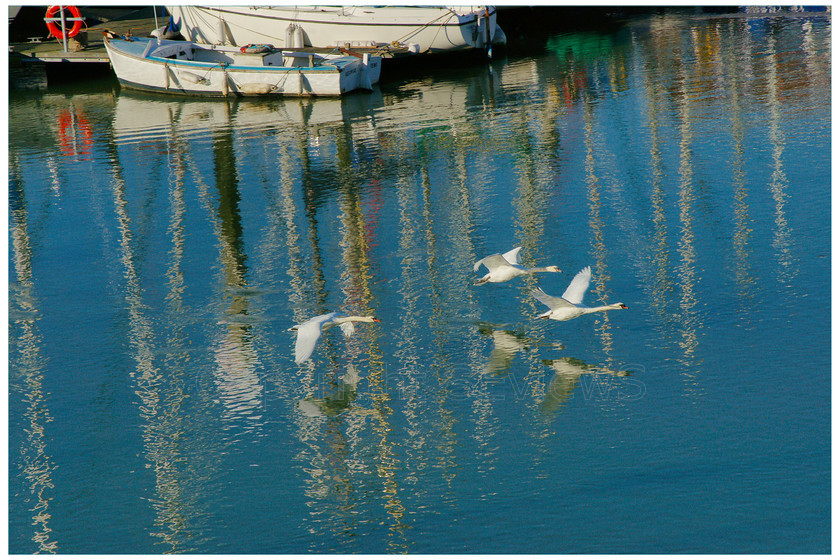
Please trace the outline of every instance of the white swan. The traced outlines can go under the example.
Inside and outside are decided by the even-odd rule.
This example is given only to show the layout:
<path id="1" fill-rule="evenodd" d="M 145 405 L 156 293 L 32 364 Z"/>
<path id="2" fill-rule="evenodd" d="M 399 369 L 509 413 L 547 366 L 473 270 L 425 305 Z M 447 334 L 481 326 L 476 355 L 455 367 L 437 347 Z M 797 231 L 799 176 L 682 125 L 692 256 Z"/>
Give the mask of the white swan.
<path id="1" fill-rule="evenodd" d="M 338 312 L 334 312 L 314 317 L 298 325 L 293 326 L 289 330 L 297 331 L 297 336 L 295 348 L 295 362 L 299 364 L 309 359 L 323 330 L 334 325 L 339 325 L 346 337 L 352 336 L 355 331 L 354 322 L 379 322 L 379 319 L 372 316 L 348 316 Z"/>
<path id="2" fill-rule="evenodd" d="M 492 254 L 480 260 L 474 264 L 474 271 L 477 271 L 482 264 L 487 268 L 488 272 L 485 276 L 475 282 L 475 285 L 479 285 L 489 282 L 494 283 L 505 282 L 519 276 L 540 272 L 562 272 L 557 266 L 553 266 L 530 268 L 526 268 L 520 265 L 518 258 L 522 247 L 517 247 L 504 254 Z"/>
<path id="3" fill-rule="evenodd" d="M 580 305 L 584 295 L 589 286 L 591 275 L 591 268 L 587 266 L 575 275 L 562 297 L 555 297 L 547 295 L 544 291 L 538 288 L 531 291 L 531 294 L 550 309 L 537 317 L 562 321 L 569 320 L 585 314 L 616 309 L 628 309 L 623 303 L 617 303 L 604 306 L 592 307 L 585 307 Z"/>

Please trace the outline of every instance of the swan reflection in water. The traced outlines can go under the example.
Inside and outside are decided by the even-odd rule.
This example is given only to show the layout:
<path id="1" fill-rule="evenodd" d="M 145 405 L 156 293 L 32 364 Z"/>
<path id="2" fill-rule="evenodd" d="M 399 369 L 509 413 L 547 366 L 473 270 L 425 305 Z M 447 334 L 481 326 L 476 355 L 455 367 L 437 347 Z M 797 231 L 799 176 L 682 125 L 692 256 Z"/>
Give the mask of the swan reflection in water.
<path id="1" fill-rule="evenodd" d="M 529 337 L 522 333 L 511 330 L 502 329 L 493 324 L 481 323 L 478 328 L 480 334 L 491 337 L 494 345 L 487 362 L 482 373 L 501 375 L 509 369 L 517 353 L 541 346 L 548 346 L 559 350 L 564 348 L 563 343 L 546 343 L 541 340 Z"/>
<path id="2" fill-rule="evenodd" d="M 611 393 L 614 389 L 612 380 L 604 376 L 621 377 L 627 377 L 631 375 L 630 370 L 613 370 L 597 365 L 588 364 L 581 360 L 569 356 L 557 359 L 547 359 L 542 362 L 553 369 L 555 373 L 548 385 L 544 399 L 540 407 L 544 413 L 556 413 L 561 405 L 574 397 L 574 392 L 582 376 L 592 377 L 589 381 L 581 381 L 581 391 L 584 399 L 589 400 L 593 398 L 600 399 L 612 398 Z"/>
<path id="3" fill-rule="evenodd" d="M 357 368 L 352 364 L 348 364 L 346 373 L 337 379 L 337 387 L 323 398 L 307 397 L 298 402 L 298 409 L 307 417 L 336 416 L 348 409 L 357 396 L 357 388 L 360 378 Z"/>

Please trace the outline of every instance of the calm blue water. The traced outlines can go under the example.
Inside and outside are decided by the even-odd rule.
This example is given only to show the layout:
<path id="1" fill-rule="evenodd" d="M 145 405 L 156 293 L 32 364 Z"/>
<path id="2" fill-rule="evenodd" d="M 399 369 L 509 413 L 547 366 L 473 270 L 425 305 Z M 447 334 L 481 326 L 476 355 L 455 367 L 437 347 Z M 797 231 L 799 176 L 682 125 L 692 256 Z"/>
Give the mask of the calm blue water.
<path id="1" fill-rule="evenodd" d="M 660 16 L 635 22 L 612 34 L 580 33 L 550 36 L 541 50 L 455 70 L 437 69 L 386 81 L 376 92 L 338 100 L 202 101 L 131 94 L 109 83 L 9 94 L 9 548 L 12 553 L 810 553 L 830 552 L 830 17 Z M 586 304 L 624 302 L 630 308 L 561 322 L 534 319 L 546 308 L 528 294 L 536 286 L 560 296 L 574 273 L 589 264 L 594 273 Z M 327 330 L 308 363 L 294 364 L 292 324 L 331 310 L 377 315 L 381 323 L 359 325 L 353 339 Z M 521 245 L 527 266 L 558 264 L 564 272 L 475 287 L 474 261 Z"/>

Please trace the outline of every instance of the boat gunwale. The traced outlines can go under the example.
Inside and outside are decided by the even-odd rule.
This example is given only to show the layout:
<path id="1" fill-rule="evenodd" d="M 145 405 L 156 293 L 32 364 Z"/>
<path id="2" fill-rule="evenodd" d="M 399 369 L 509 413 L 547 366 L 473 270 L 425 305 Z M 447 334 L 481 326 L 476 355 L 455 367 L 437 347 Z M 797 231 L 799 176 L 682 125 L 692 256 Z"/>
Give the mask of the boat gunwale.
<path id="1" fill-rule="evenodd" d="M 171 66 L 181 66 L 205 69 L 209 71 L 233 71 L 244 72 L 273 73 L 314 72 L 325 73 L 341 72 L 347 67 L 341 67 L 330 64 L 326 64 L 312 67 L 300 66 L 246 66 L 222 63 L 216 63 L 175 59 L 148 56 L 140 58 L 140 60 L 148 60 L 159 64 L 162 63 Z"/>
<path id="2" fill-rule="evenodd" d="M 327 63 L 316 66 L 247 66 L 232 64 L 194 61 L 153 56 L 150 54 L 145 56 L 135 54 L 124 49 L 120 49 L 118 45 L 111 44 L 113 40 L 107 41 L 113 49 L 122 56 L 141 61 L 146 61 L 157 65 L 164 64 L 171 66 L 182 66 L 194 69 L 204 69 L 208 71 L 231 71 L 242 72 L 275 73 L 315 72 L 322 73 L 340 73 L 351 67 L 357 61 L 348 57 L 341 57 L 348 59 L 348 64 L 341 66 Z"/>

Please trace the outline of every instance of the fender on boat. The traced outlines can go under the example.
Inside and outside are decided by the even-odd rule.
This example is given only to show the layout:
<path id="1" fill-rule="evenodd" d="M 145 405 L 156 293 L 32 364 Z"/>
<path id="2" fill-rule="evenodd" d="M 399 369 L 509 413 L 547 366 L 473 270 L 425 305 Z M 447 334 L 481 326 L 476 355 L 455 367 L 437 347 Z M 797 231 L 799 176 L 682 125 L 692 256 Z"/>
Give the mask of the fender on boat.
<path id="1" fill-rule="evenodd" d="M 202 84 L 207 82 L 206 78 L 194 73 L 182 70 L 177 70 L 178 77 L 188 82 L 196 84 Z"/>
<path id="2" fill-rule="evenodd" d="M 276 89 L 274 85 L 270 84 L 260 83 L 246 83 L 238 86 L 239 91 L 243 93 L 250 94 L 267 94 Z"/>

